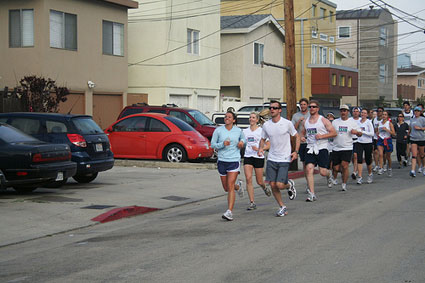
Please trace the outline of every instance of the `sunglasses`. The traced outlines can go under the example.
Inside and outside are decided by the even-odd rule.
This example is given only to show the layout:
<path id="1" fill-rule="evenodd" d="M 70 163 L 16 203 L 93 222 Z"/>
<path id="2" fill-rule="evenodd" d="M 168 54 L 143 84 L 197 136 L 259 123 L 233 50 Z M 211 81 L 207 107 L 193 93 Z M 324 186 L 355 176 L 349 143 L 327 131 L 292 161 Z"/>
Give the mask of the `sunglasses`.
<path id="1" fill-rule="evenodd" d="M 281 107 L 269 107 L 270 110 L 276 110 L 281 109 Z"/>
<path id="2" fill-rule="evenodd" d="M 383 110 L 379 110 L 376 112 L 383 112 Z"/>
<path id="3" fill-rule="evenodd" d="M 310 105 L 309 108 L 320 108 L 318 106 Z"/>
<path id="4" fill-rule="evenodd" d="M 397 116 L 400 118 L 404 118 L 404 116 L 400 115 L 401 116 Z"/>

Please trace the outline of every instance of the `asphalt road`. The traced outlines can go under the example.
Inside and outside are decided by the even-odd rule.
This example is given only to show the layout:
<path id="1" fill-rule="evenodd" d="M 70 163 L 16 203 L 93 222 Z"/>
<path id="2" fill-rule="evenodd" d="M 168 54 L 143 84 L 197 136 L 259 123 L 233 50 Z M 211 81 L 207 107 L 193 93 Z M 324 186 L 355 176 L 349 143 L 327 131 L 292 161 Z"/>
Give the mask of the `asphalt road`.
<path id="1" fill-rule="evenodd" d="M 340 186 L 330 189 L 326 187 L 324 179 L 317 176 L 317 193 L 319 200 L 313 203 L 306 203 L 303 191 L 305 180 L 296 180 L 299 192 L 297 200 L 287 202 L 289 214 L 282 218 L 275 217 L 276 205 L 273 199 L 265 197 L 260 190 L 256 191 L 258 210 L 246 211 L 247 199 L 237 200 L 233 222 L 225 222 L 220 218 L 226 207 L 226 197 L 221 195 L 201 201 L 195 201 L 135 217 L 93 226 L 5 246 L 0 249 L 0 282 L 7 282 L 261 282 L 425 282 L 425 177 L 409 178 L 407 169 L 394 169 L 394 177 L 376 176 L 374 184 L 358 186 L 350 182 L 347 192 L 340 192 Z M 185 178 L 175 178 L 167 185 L 175 187 L 199 183 L 220 189 L 216 170 L 207 170 L 200 174 L 185 175 Z M 171 181 L 166 178 L 157 182 L 162 186 Z M 9 228 L 2 225 L 1 230 Z"/>

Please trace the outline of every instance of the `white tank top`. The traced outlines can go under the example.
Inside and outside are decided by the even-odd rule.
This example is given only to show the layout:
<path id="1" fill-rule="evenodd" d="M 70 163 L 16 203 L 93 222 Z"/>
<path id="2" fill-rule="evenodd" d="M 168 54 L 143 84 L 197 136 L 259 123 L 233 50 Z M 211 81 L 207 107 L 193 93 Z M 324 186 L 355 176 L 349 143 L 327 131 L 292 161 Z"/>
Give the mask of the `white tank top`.
<path id="1" fill-rule="evenodd" d="M 305 121 L 305 126 L 307 138 L 307 148 L 312 148 L 316 143 L 318 151 L 319 150 L 324 149 L 328 149 L 328 139 L 322 139 L 316 140 L 315 135 L 319 134 L 323 135 L 324 134 L 328 134 L 328 131 L 322 121 L 323 117 L 323 116 L 319 115 L 317 122 L 313 124 L 309 122 L 310 118 Z"/>
<path id="2" fill-rule="evenodd" d="M 378 125 L 378 136 L 382 139 L 389 138 L 392 136 L 388 132 L 384 130 L 384 128 L 391 129 L 389 124 L 390 122 L 388 121 L 384 124 L 382 124 L 382 120 L 381 120 Z"/>

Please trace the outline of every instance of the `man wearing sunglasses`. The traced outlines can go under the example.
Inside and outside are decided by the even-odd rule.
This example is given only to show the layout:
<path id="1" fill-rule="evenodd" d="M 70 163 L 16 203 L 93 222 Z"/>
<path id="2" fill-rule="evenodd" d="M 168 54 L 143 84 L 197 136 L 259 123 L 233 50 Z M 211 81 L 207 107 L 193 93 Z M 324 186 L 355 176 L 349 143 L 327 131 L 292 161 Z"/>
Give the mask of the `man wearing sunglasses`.
<path id="1" fill-rule="evenodd" d="M 309 194 L 306 201 L 311 202 L 317 200 L 314 187 L 314 169 L 316 165 L 318 165 L 320 175 L 328 178 L 328 186 L 331 181 L 330 178 L 330 171 L 328 170 L 329 164 L 328 139 L 336 136 L 336 132 L 332 126 L 332 123 L 327 119 L 319 114 L 319 101 L 311 100 L 309 105 L 310 111 L 310 116 L 304 123 L 304 128 L 302 132 L 303 141 L 307 141 L 307 151 L 305 159 L 306 168 L 305 172 L 309 191 Z"/>
<path id="2" fill-rule="evenodd" d="M 334 178 L 342 167 L 342 191 L 346 191 L 347 187 L 346 186 L 349 174 L 348 166 L 353 154 L 353 142 L 352 135 L 362 136 L 359 125 L 353 120 L 349 118 L 349 107 L 346 105 L 341 105 L 340 108 L 341 117 L 335 120 L 332 124 L 336 131 L 337 135 L 334 139 L 334 146 L 332 158 Z"/>
<path id="3" fill-rule="evenodd" d="M 274 196 L 279 206 L 276 216 L 281 217 L 285 216 L 287 213 L 287 209 L 282 200 L 281 190 L 288 189 L 289 199 L 295 199 L 296 195 L 295 185 L 293 180 L 288 179 L 288 173 L 290 162 L 297 159 L 300 145 L 300 138 L 293 124 L 288 120 L 280 116 L 282 110 L 281 107 L 281 103 L 274 100 L 270 102 L 271 119 L 264 123 L 259 147 L 258 154 L 259 156 L 263 156 L 264 152 L 264 146 L 267 139 L 269 139 L 270 145 L 266 169 L 266 179 L 270 184 Z M 291 153 L 291 141 L 290 136 L 296 137 L 295 151 Z"/>

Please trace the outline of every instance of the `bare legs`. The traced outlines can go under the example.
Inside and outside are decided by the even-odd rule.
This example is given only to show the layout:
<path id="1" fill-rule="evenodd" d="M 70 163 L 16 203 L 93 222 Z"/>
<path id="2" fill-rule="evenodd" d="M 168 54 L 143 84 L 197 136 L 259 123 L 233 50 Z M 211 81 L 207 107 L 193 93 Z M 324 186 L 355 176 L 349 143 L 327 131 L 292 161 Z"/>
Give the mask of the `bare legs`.
<path id="1" fill-rule="evenodd" d="M 256 180 L 257 184 L 263 188 L 264 190 L 265 186 L 263 179 L 263 168 L 255 168 L 251 165 L 244 165 L 244 170 L 246 181 L 246 186 L 250 202 L 254 202 L 254 188 L 252 182 L 253 172 L 253 168 L 255 172 Z"/>
<path id="2" fill-rule="evenodd" d="M 228 192 L 228 209 L 233 212 L 233 209 L 235 201 L 235 184 L 237 177 L 239 173 L 237 172 L 227 172 L 227 176 L 220 176 L 220 177 L 224 191 Z"/>

